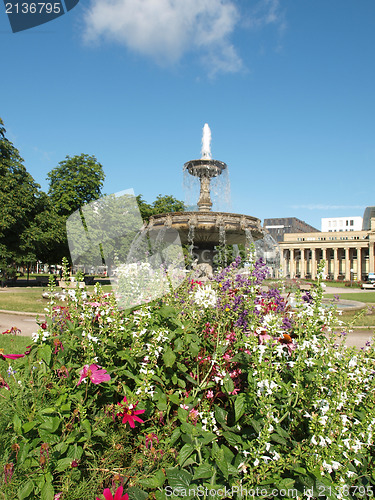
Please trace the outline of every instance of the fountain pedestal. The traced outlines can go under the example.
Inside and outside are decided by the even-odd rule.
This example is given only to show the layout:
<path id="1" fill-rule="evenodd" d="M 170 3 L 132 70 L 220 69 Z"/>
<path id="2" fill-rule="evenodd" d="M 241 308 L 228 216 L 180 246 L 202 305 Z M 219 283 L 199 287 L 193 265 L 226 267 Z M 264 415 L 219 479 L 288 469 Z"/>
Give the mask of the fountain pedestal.
<path id="1" fill-rule="evenodd" d="M 159 231 L 164 227 L 171 227 L 178 231 L 182 244 L 189 246 L 192 258 L 197 260 L 198 264 L 208 264 L 212 266 L 217 247 L 227 245 L 242 244 L 246 246 L 263 237 L 264 233 L 259 219 L 246 215 L 211 211 L 212 205 L 210 193 L 210 183 L 211 179 L 220 175 L 228 167 L 225 163 L 211 158 L 210 144 L 211 134 L 209 127 L 205 123 L 202 141 L 202 159 L 188 161 L 184 165 L 183 169 L 193 176 L 198 177 L 200 181 L 200 193 L 197 212 L 179 212 L 155 215 L 150 218 L 148 231 Z"/>

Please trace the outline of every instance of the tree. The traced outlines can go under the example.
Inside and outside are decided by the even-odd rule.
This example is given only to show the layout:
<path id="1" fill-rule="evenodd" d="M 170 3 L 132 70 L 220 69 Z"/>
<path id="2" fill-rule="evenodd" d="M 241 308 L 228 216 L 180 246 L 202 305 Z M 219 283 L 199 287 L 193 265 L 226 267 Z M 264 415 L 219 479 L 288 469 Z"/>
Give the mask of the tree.
<path id="1" fill-rule="evenodd" d="M 49 195 L 54 206 L 58 214 L 62 216 L 67 217 L 85 204 L 95 200 L 99 198 L 105 177 L 102 166 L 95 157 L 86 154 L 82 154 L 73 157 L 67 156 L 65 160 L 59 163 L 57 167 L 50 171 L 47 177 L 50 183 L 49 188 Z"/>
<path id="2" fill-rule="evenodd" d="M 152 204 L 153 214 L 157 214 L 164 213 L 184 211 L 185 209 L 185 204 L 171 195 L 167 195 L 163 196 L 160 193 Z"/>
<path id="3" fill-rule="evenodd" d="M 27 253 L 23 247 L 26 233 L 32 222 L 43 209 L 43 201 L 45 196 L 38 185 L 27 171 L 18 150 L 14 146 L 5 136 L 6 132 L 3 122 L 0 117 L 0 181 L 1 185 L 0 196 L 0 267 L 3 280 L 15 273 L 17 265 L 33 261 L 36 257 L 35 240 L 28 239 Z"/>
<path id="4" fill-rule="evenodd" d="M 85 154 L 80 154 L 72 157 L 68 156 L 55 168 L 48 173 L 47 178 L 50 184 L 48 193 L 51 204 L 49 208 L 49 212 L 51 216 L 52 226 L 48 229 L 49 234 L 55 234 L 54 241 L 47 240 L 51 243 L 47 249 L 47 253 L 46 258 L 49 263 L 56 262 L 60 262 L 63 257 L 70 257 L 66 231 L 66 223 L 68 216 L 86 204 L 98 199 L 101 195 L 101 190 L 105 177 L 102 166 L 95 157 Z"/>

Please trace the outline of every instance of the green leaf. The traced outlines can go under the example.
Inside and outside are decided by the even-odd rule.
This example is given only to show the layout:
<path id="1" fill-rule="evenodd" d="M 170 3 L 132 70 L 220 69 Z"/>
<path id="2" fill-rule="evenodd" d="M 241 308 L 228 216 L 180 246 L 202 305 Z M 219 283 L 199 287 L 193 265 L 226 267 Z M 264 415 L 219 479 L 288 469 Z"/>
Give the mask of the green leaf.
<path id="1" fill-rule="evenodd" d="M 22 430 L 22 423 L 18 415 L 14 413 L 13 420 L 14 429 L 17 434 L 21 434 Z"/>
<path id="2" fill-rule="evenodd" d="M 238 444 L 242 442 L 242 438 L 239 436 L 231 432 L 227 431 L 225 431 L 224 433 L 223 431 L 223 436 L 229 444 L 233 446 Z"/>
<path id="3" fill-rule="evenodd" d="M 215 405 L 215 417 L 218 423 L 222 426 L 226 427 L 227 425 L 228 412 L 218 405 Z"/>
<path id="4" fill-rule="evenodd" d="M 196 469 L 194 473 L 193 480 L 211 478 L 213 474 L 213 470 L 214 470 L 212 466 L 206 463 L 203 463 Z"/>
<path id="5" fill-rule="evenodd" d="M 234 389 L 234 385 L 233 381 L 228 373 L 227 373 L 224 378 L 223 381 L 223 387 L 225 390 L 227 394 L 228 394 L 232 393 Z"/>
<path id="6" fill-rule="evenodd" d="M 18 492 L 18 496 L 19 500 L 22 500 L 26 498 L 32 493 L 34 489 L 34 485 L 32 481 L 29 479 L 19 488 Z"/>
<path id="7" fill-rule="evenodd" d="M 172 446 L 177 440 L 181 435 L 181 432 L 179 427 L 178 427 L 172 432 L 170 440 L 170 445 Z"/>
<path id="8" fill-rule="evenodd" d="M 45 345 L 39 348 L 38 353 L 40 358 L 44 360 L 47 365 L 49 365 L 51 360 L 51 348 L 49 345 L 45 344 Z"/>
<path id="9" fill-rule="evenodd" d="M 284 438 L 280 436 L 276 433 L 272 433 L 274 434 L 271 434 L 270 438 L 273 442 L 277 442 L 277 443 L 286 445 L 287 443 L 287 442 Z"/>
<path id="10" fill-rule="evenodd" d="M 39 428 L 50 432 L 53 433 L 57 430 L 61 422 L 61 421 L 59 417 L 49 417 L 43 416 L 42 419 L 43 420 Z"/>
<path id="11" fill-rule="evenodd" d="M 189 486 L 191 482 L 192 475 L 183 469 L 174 468 L 172 469 L 167 469 L 166 472 L 169 484 L 174 490 L 178 488 L 186 490 Z"/>
<path id="12" fill-rule="evenodd" d="M 41 493 L 41 500 L 53 500 L 54 494 L 54 489 L 52 484 L 50 483 L 52 482 L 46 482 L 42 488 Z"/>
<path id="13" fill-rule="evenodd" d="M 36 421 L 29 421 L 31 422 L 26 422 L 22 427 L 22 428 L 24 432 L 25 433 L 29 432 L 32 428 L 34 428 L 37 423 Z"/>
<path id="14" fill-rule="evenodd" d="M 143 487 L 148 488 L 161 488 L 166 480 L 166 476 L 164 474 L 162 470 L 158 470 L 153 477 L 144 479 L 139 481 L 139 482 Z"/>
<path id="15" fill-rule="evenodd" d="M 197 356 L 200 351 L 200 346 L 199 346 L 195 343 L 191 343 L 189 346 L 189 350 L 192 356 L 195 357 Z"/>
<path id="16" fill-rule="evenodd" d="M 179 464 L 182 466 L 190 455 L 194 452 L 194 447 L 190 444 L 185 444 L 181 449 L 179 453 L 178 460 Z"/>
<path id="17" fill-rule="evenodd" d="M 88 438 L 90 438 L 92 433 L 92 431 L 90 423 L 87 419 L 84 419 L 81 423 L 81 425 L 83 428 Z"/>
<path id="18" fill-rule="evenodd" d="M 225 457 L 224 452 L 224 450 L 220 449 L 216 457 L 216 463 L 219 468 L 223 474 L 226 479 L 228 479 L 228 464 Z"/>
<path id="19" fill-rule="evenodd" d="M 239 420 L 245 412 L 246 406 L 246 398 L 245 394 L 241 393 L 236 397 L 234 405 L 235 413 L 235 421 L 238 422 Z"/>
<path id="20" fill-rule="evenodd" d="M 166 366 L 167 367 L 171 367 L 174 365 L 176 358 L 176 356 L 171 348 L 168 346 L 165 351 L 163 357 L 164 362 Z"/>
<path id="21" fill-rule="evenodd" d="M 155 474 L 154 478 L 155 480 L 156 487 L 158 488 L 162 487 L 166 479 L 166 477 L 164 473 L 160 468 Z"/>
<path id="22" fill-rule="evenodd" d="M 135 500 L 145 500 L 147 499 L 149 495 L 144 491 L 139 488 L 135 487 L 129 487 L 127 490 L 127 492 L 129 496 L 130 499 Z"/>
<path id="23" fill-rule="evenodd" d="M 56 472 L 61 472 L 67 469 L 71 466 L 72 460 L 72 458 L 64 458 L 59 460 L 58 459 L 56 466 Z"/>
<path id="24" fill-rule="evenodd" d="M 174 393 L 169 396 L 171 402 L 177 405 L 179 405 L 180 401 L 180 397 L 178 393 Z"/>

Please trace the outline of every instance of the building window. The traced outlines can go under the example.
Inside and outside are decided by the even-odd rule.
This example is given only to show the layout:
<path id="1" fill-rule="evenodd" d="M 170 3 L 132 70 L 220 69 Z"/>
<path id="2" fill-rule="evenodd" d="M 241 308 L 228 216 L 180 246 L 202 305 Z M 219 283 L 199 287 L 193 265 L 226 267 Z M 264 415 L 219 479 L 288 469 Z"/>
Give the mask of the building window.
<path id="1" fill-rule="evenodd" d="M 353 226 L 354 224 L 354 220 L 350 220 L 350 226 Z"/>

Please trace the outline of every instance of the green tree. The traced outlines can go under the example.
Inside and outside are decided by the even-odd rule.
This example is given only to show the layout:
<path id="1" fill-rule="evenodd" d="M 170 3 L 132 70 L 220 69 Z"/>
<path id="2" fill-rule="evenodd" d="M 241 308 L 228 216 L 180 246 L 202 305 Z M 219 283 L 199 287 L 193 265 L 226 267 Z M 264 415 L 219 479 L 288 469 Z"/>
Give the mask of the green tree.
<path id="1" fill-rule="evenodd" d="M 85 204 L 95 200 L 101 196 L 101 190 L 105 177 L 102 165 L 97 160 L 95 156 L 91 156 L 86 154 L 82 154 L 71 157 L 67 155 L 65 160 L 59 163 L 57 167 L 50 171 L 47 177 L 49 181 L 49 195 L 54 206 L 58 214 L 67 217 Z"/>
<path id="2" fill-rule="evenodd" d="M 17 265 L 33 261 L 37 258 L 35 244 L 35 238 L 28 238 L 27 249 L 24 245 L 27 231 L 34 220 L 43 209 L 43 202 L 45 195 L 33 178 L 27 171 L 23 163 L 24 161 L 15 147 L 6 137 L 6 130 L 0 117 L 0 180 L 1 184 L 0 197 L 0 265 L 2 280 L 15 274 Z"/>
<path id="3" fill-rule="evenodd" d="M 48 244 L 46 248 L 47 253 L 46 258 L 49 263 L 61 261 L 63 257 L 70 257 L 66 231 L 66 222 L 69 215 L 81 208 L 86 204 L 98 199 L 101 195 L 101 190 L 105 177 L 102 165 L 97 160 L 94 155 L 81 154 L 72 157 L 68 156 L 55 168 L 48 173 L 47 178 L 50 184 L 48 192 L 51 204 L 48 210 L 51 216 L 52 224 L 48 233 L 56 235 L 53 242 L 48 237 Z"/>
<path id="4" fill-rule="evenodd" d="M 152 213 L 155 214 L 174 212 L 185 211 L 185 204 L 171 195 L 163 195 L 159 194 L 155 200 L 152 205 Z"/>

